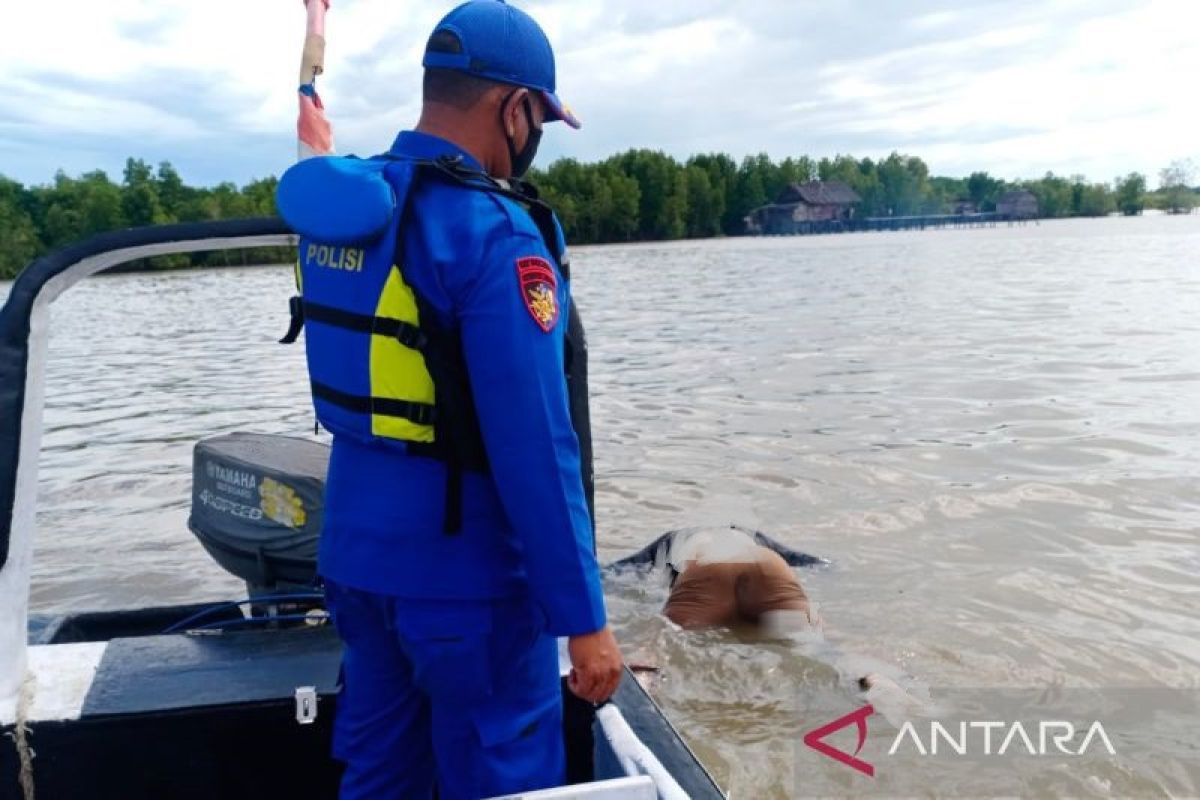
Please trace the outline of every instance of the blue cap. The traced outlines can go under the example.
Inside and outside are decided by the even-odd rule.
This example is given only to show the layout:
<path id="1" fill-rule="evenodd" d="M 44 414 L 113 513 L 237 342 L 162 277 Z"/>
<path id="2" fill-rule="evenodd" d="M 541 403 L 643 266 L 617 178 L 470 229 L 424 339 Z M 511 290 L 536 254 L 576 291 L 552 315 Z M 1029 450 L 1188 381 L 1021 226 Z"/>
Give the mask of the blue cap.
<path id="1" fill-rule="evenodd" d="M 500 0 L 469 0 L 448 13 L 435 27 L 431 43 L 439 33 L 450 33 L 457 41 L 455 47 L 427 48 L 423 60 L 423 67 L 456 70 L 499 82 L 523 87 L 540 92 L 546 104 L 546 121 L 564 121 L 573 128 L 581 128 L 581 123 L 555 93 L 555 61 L 552 48 L 544 32 L 532 17 Z"/>

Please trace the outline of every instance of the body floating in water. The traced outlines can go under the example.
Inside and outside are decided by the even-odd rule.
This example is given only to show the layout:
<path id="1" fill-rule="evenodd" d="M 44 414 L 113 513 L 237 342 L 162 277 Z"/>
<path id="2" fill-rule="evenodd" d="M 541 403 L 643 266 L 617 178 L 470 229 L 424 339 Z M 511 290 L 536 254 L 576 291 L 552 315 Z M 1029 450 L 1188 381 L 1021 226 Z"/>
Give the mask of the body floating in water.
<path id="1" fill-rule="evenodd" d="M 760 544 L 739 528 L 698 531 L 673 537 L 666 557 L 673 574 L 669 596 L 663 612 L 670 620 L 686 629 L 745 625 L 760 626 L 773 631 L 813 629 L 818 623 L 808 598 L 790 565 L 778 552 Z"/>
<path id="2" fill-rule="evenodd" d="M 642 550 L 610 566 L 616 569 L 635 567 L 665 570 L 670 577 L 670 590 L 662 613 L 685 631 L 714 628 L 749 629 L 769 639 L 789 639 L 804 655 L 834 667 L 848 684 L 876 706 L 890 721 L 923 714 L 930 706 L 927 690 L 898 668 L 869 658 L 846 653 L 825 638 L 821 619 L 796 575 L 795 567 L 823 565 L 824 561 L 788 548 L 760 533 L 735 526 L 679 530 L 666 534 Z M 631 668 L 648 689 L 660 668 L 652 657 L 649 663 L 630 663 Z"/>

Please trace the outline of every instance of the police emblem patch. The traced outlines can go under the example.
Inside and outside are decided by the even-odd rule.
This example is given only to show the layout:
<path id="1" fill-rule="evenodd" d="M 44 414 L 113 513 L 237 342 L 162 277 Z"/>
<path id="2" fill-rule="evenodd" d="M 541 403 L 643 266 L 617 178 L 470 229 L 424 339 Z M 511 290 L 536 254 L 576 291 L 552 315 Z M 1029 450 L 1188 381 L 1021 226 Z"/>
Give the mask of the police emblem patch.
<path id="1" fill-rule="evenodd" d="M 538 257 L 525 257 L 517 260 L 517 266 L 523 301 L 535 321 L 548 334 L 555 326 L 559 317 L 559 306 L 556 293 L 557 279 L 553 268 L 545 259 Z"/>

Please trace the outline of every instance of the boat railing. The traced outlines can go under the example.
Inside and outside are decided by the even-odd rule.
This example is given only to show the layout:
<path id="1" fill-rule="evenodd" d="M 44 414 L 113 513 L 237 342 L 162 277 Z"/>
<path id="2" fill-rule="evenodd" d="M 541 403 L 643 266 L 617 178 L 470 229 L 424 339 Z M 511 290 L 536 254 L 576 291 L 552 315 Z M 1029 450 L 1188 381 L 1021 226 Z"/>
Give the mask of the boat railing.
<path id="1" fill-rule="evenodd" d="M 0 718 L 16 708 L 19 690 L 26 674 L 29 582 L 34 538 L 39 454 L 41 442 L 50 305 L 66 290 L 88 277 L 121 264 L 158 256 L 199 252 L 294 245 L 295 237 L 283 222 L 275 217 L 155 226 L 104 233 L 40 257 L 19 274 L 0 313 Z"/>

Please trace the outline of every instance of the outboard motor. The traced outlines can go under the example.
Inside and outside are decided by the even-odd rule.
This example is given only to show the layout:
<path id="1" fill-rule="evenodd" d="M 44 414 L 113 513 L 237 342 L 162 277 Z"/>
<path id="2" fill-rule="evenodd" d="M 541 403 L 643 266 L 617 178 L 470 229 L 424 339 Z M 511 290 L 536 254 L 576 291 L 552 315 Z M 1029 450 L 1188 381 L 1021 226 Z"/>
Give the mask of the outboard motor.
<path id="1" fill-rule="evenodd" d="M 328 445 L 293 437 L 238 432 L 200 440 L 194 448 L 192 502 L 188 526 L 206 550 L 223 568 L 246 582 L 250 597 L 312 591 L 315 584 L 318 540 L 322 525 L 324 484 L 329 458 Z"/>

